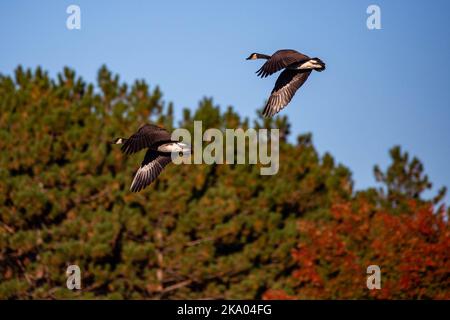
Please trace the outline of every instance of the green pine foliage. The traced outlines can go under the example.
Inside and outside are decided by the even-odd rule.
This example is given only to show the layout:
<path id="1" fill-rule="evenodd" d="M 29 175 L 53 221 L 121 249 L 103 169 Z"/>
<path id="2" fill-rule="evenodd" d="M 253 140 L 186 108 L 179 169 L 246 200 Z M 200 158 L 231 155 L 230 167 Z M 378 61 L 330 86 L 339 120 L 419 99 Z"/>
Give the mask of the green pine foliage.
<path id="1" fill-rule="evenodd" d="M 350 201 L 354 196 L 351 173 L 344 165 L 336 164 L 331 154 L 320 156 L 314 148 L 310 134 L 299 136 L 296 144 L 288 144 L 289 124 L 287 117 L 277 117 L 271 120 L 257 118 L 254 128 L 280 128 L 282 139 L 280 147 L 280 170 L 276 176 L 260 176 L 258 165 L 169 165 L 153 185 L 138 194 L 130 193 L 129 188 L 133 174 L 142 160 L 143 152 L 127 157 L 109 143 L 114 137 L 131 135 L 142 123 L 153 122 L 168 128 L 185 127 L 192 130 L 194 120 L 203 120 L 203 128 L 249 128 L 249 119 L 243 119 L 230 107 L 223 110 L 207 97 L 192 111 L 185 109 L 179 125 L 174 123 L 174 105 L 164 102 L 161 90 L 142 81 L 136 81 L 129 87 L 104 66 L 99 70 L 96 85 L 85 83 L 74 71 L 67 68 L 53 80 L 40 67 L 32 71 L 18 67 L 13 77 L 0 75 L 0 298 L 79 298 L 134 299 L 219 298 L 248 299 L 261 298 L 267 290 L 285 282 L 296 265 L 291 253 L 300 240 L 297 224 L 299 219 L 317 220 L 330 218 L 330 208 L 335 201 Z M 71 291 L 66 288 L 66 268 L 73 263 L 81 267 L 82 289 Z M 399 189 L 397 180 L 404 177 L 390 171 L 384 175 L 378 171 L 377 177 L 388 185 L 388 197 Z M 427 182 L 418 178 L 413 186 L 405 183 L 406 195 L 427 187 Z M 373 191 L 377 200 L 383 192 Z"/>

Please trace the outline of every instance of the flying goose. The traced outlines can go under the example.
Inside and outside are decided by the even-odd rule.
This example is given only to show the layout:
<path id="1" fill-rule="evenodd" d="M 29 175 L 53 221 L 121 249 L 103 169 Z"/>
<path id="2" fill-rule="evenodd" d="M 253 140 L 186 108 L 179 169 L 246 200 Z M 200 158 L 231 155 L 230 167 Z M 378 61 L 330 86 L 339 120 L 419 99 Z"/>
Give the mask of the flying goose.
<path id="1" fill-rule="evenodd" d="M 160 174 L 166 165 L 172 161 L 172 153 L 190 153 L 190 147 L 186 144 L 175 141 L 171 139 L 171 134 L 165 129 L 152 124 L 143 124 L 138 131 L 128 138 L 116 138 L 112 144 L 122 144 L 121 151 L 128 155 L 138 152 L 144 148 L 148 148 L 140 167 L 135 175 L 130 188 L 131 192 L 139 192 L 153 182 Z"/>
<path id="2" fill-rule="evenodd" d="M 284 69 L 279 76 L 263 111 L 264 117 L 271 117 L 277 113 L 289 103 L 297 91 L 305 82 L 308 78 L 312 70 L 321 71 L 325 70 L 325 64 L 320 58 L 311 58 L 294 50 L 277 50 L 272 56 L 256 53 L 252 53 L 246 60 L 265 59 L 267 60 L 261 68 L 256 71 L 257 75 L 264 78 Z"/>

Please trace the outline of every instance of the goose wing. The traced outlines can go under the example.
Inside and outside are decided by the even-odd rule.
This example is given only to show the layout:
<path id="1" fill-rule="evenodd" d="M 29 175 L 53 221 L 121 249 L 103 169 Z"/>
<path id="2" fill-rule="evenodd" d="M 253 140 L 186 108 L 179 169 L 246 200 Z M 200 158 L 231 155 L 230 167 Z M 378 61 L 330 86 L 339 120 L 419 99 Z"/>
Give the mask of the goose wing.
<path id="1" fill-rule="evenodd" d="M 269 60 L 256 72 L 258 76 L 264 78 L 277 72 L 282 69 L 287 67 L 293 63 L 310 59 L 309 57 L 294 50 L 279 50 L 273 54 Z"/>
<path id="2" fill-rule="evenodd" d="M 121 149 L 125 154 L 131 154 L 140 151 L 141 149 L 148 148 L 167 142 L 171 142 L 171 134 L 165 129 L 152 124 L 145 124 L 138 129 L 138 131 L 129 138 L 125 140 Z"/>
<path id="3" fill-rule="evenodd" d="M 282 109 L 289 103 L 296 92 L 305 82 L 309 76 L 312 70 L 297 70 L 285 69 L 280 75 L 277 80 L 274 88 L 263 111 L 263 115 L 266 117 L 271 117 L 277 113 Z"/>
<path id="4" fill-rule="evenodd" d="M 161 173 L 166 165 L 171 162 L 171 155 L 161 155 L 156 151 L 149 149 L 146 153 L 140 167 L 136 173 L 132 182 L 130 189 L 133 192 L 139 192 L 154 181 Z"/>

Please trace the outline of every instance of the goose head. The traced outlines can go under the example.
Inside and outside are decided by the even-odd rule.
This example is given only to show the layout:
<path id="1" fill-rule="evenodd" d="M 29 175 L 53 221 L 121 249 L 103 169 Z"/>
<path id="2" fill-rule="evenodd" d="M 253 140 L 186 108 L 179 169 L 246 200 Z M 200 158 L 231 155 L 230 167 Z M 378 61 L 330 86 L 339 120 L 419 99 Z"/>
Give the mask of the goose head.
<path id="1" fill-rule="evenodd" d="M 248 57 L 247 56 L 246 60 L 253 60 L 258 59 L 258 55 L 257 53 L 253 53 Z"/>

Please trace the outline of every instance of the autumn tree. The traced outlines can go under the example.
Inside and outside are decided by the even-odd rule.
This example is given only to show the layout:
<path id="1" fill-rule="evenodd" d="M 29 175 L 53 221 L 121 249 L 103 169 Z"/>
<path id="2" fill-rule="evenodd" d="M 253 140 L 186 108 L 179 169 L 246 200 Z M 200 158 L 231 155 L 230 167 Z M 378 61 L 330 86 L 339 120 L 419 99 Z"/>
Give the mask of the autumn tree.
<path id="1" fill-rule="evenodd" d="M 450 285 L 450 231 L 448 223 L 448 213 L 443 205 L 434 210 L 436 202 L 442 198 L 445 188 L 441 190 L 432 200 L 423 199 L 423 191 L 431 186 L 420 162 L 416 157 L 410 161 L 407 153 L 402 154 L 399 147 L 391 149 L 392 163 L 384 174 L 376 165 L 375 172 L 378 181 L 385 185 L 378 193 L 373 190 L 361 191 L 350 201 L 336 201 L 331 207 L 331 219 L 316 220 L 302 219 L 298 221 L 298 231 L 302 237 L 292 254 L 297 266 L 291 277 L 284 284 L 279 283 L 265 293 L 264 297 L 268 299 L 358 299 L 362 298 L 401 299 L 449 299 Z M 381 270 L 381 290 L 370 290 L 366 287 L 367 269 L 371 265 L 378 265 Z"/>

